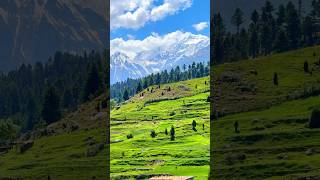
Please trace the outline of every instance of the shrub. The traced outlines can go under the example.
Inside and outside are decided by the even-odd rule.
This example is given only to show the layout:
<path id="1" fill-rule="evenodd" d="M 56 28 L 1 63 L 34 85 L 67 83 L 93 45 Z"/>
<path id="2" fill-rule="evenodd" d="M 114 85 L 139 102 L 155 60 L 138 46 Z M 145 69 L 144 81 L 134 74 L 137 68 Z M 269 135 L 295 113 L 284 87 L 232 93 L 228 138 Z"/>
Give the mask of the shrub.
<path id="1" fill-rule="evenodd" d="M 151 130 L 150 135 L 152 138 L 155 138 L 157 135 L 155 131 L 153 130 Z"/>
<path id="2" fill-rule="evenodd" d="M 196 130 L 196 128 L 197 124 L 195 120 L 193 120 L 192 124 L 192 128 L 195 132 Z"/>
<path id="3" fill-rule="evenodd" d="M 210 102 L 210 98 L 212 97 L 208 96 L 207 98 L 207 102 Z"/>
<path id="4" fill-rule="evenodd" d="M 305 73 L 309 73 L 309 66 L 307 61 L 305 61 L 304 64 L 304 71 Z"/>
<path id="5" fill-rule="evenodd" d="M 87 148 L 87 151 L 86 156 L 89 157 L 93 157 L 97 155 L 98 153 L 104 149 L 104 143 L 98 143 L 100 144 L 96 144 Z"/>
<path id="6" fill-rule="evenodd" d="M 278 82 L 278 76 L 276 72 L 275 71 L 273 81 L 274 85 L 278 86 L 276 85 L 280 84 Z"/>
<path id="7" fill-rule="evenodd" d="M 312 111 L 309 123 L 309 127 L 312 128 L 320 128 L 320 110 L 317 109 Z"/>
<path id="8" fill-rule="evenodd" d="M 133 135 L 132 134 L 128 134 L 127 137 L 127 139 L 129 139 L 133 138 Z"/>
<path id="9" fill-rule="evenodd" d="M 170 112 L 169 116 L 174 116 L 175 114 L 175 112 L 173 111 L 171 112 Z"/>
<path id="10" fill-rule="evenodd" d="M 174 126 L 172 126 L 170 131 L 171 141 L 174 141 L 175 139 L 175 131 Z"/>

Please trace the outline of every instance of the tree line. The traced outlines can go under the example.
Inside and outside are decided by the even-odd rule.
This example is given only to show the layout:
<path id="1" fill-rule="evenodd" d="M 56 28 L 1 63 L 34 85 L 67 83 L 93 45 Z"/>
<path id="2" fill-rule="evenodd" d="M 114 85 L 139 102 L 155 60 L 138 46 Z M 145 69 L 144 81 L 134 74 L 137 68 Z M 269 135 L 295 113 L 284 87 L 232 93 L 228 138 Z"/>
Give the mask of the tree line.
<path id="1" fill-rule="evenodd" d="M 27 65 L 23 64 L 16 70 L 11 71 L 7 73 L 0 73 L 0 121 L 5 122 L 12 122 L 20 127 L 20 131 L 24 132 L 44 124 L 49 124 L 60 119 L 64 113 L 76 110 L 79 105 L 101 94 L 106 89 L 107 85 L 105 79 L 109 77 L 107 67 L 107 52 L 101 53 L 93 51 L 89 52 L 85 52 L 81 55 L 63 52 L 59 51 L 45 63 L 37 63 L 33 65 Z"/>
<path id="2" fill-rule="evenodd" d="M 271 2 L 267 0 L 260 11 L 254 10 L 251 14 L 248 26 L 244 27 L 245 20 L 243 11 L 239 8 L 236 9 L 230 21 L 235 28 L 235 32 L 229 31 L 226 30 L 224 21 L 220 13 L 214 15 L 211 21 L 211 25 L 213 26 L 211 34 L 213 49 L 213 56 L 214 64 L 220 64 L 226 62 L 230 62 L 245 59 L 268 55 L 272 53 L 277 53 L 320 44 L 320 0 L 313 0 L 312 3 L 310 12 L 303 13 L 302 9 L 303 5 L 301 0 L 299 0 L 298 7 L 296 7 L 294 3 L 290 1 L 285 5 L 281 5 L 276 9 Z"/>
<path id="3" fill-rule="evenodd" d="M 201 63 L 203 62 L 197 63 L 194 62 L 188 66 L 184 64 L 182 67 L 178 66 L 169 70 L 171 71 L 165 70 L 157 73 L 153 73 L 145 77 L 138 79 L 132 79 L 128 78 L 127 80 L 122 82 L 118 82 L 110 87 L 111 98 L 119 102 L 126 101 L 132 96 L 140 92 L 148 87 L 152 85 L 157 85 L 176 82 L 207 76 L 209 75 L 209 63 Z"/>

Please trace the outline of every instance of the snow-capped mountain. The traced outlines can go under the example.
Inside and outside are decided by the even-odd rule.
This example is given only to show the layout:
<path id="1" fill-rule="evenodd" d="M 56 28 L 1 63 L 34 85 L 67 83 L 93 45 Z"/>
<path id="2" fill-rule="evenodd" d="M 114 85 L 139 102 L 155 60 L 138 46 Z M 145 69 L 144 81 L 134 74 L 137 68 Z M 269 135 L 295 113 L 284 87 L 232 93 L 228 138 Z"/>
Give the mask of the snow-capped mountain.
<path id="1" fill-rule="evenodd" d="M 169 43 L 163 43 L 165 37 L 161 38 L 161 43 L 154 41 L 155 43 L 162 44 L 158 46 L 154 46 L 154 48 L 144 48 L 148 50 L 137 51 L 136 55 L 130 58 L 130 56 L 125 54 L 127 52 L 123 51 L 121 53 L 117 52 L 113 52 L 111 58 L 111 83 L 120 81 L 125 80 L 128 78 L 138 78 L 143 77 L 149 74 L 158 72 L 163 70 L 168 69 L 168 70 L 177 66 L 183 66 L 183 64 L 189 65 L 193 62 L 205 62 L 209 61 L 210 57 L 210 41 L 209 37 L 202 35 L 197 35 L 190 33 L 184 33 L 178 32 L 179 37 L 175 37 L 175 39 L 170 41 L 166 39 L 165 41 Z M 153 46 L 149 44 L 153 42 L 148 41 L 148 45 L 151 47 Z"/>
<path id="2" fill-rule="evenodd" d="M 128 78 L 132 78 L 134 79 L 142 77 L 146 75 L 147 73 L 143 67 L 137 64 L 130 62 L 130 58 L 124 54 L 119 52 L 117 52 L 111 56 L 110 73 L 110 78 L 111 84 L 114 84 L 116 82 L 120 82 L 125 80 Z"/>

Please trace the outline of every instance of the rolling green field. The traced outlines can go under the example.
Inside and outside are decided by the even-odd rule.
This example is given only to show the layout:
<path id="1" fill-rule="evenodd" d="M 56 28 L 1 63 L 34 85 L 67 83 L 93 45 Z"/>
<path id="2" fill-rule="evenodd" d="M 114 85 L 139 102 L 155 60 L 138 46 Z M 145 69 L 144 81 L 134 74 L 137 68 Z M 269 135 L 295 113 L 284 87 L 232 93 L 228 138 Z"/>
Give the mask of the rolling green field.
<path id="1" fill-rule="evenodd" d="M 44 179 L 48 179 L 48 175 L 53 180 L 57 179 L 61 180 L 80 179 L 86 180 L 95 178 L 103 180 L 107 178 L 107 151 L 105 147 L 97 148 L 98 145 L 104 145 L 106 138 L 106 127 L 105 123 L 106 117 L 106 109 L 96 113 L 95 106 L 102 97 L 101 97 L 81 106 L 78 111 L 70 114 L 62 120 L 47 127 L 46 131 L 52 133 L 49 135 L 45 135 L 37 137 L 34 142 L 34 145 L 24 153 L 20 153 L 17 146 L 15 147 L 8 153 L 0 155 L 0 178 Z M 70 124 L 78 126 L 77 130 L 72 130 L 69 128 Z"/>
<path id="2" fill-rule="evenodd" d="M 210 93 L 209 84 L 209 77 L 205 77 L 176 83 L 150 87 L 132 98 L 120 106 L 111 111 L 111 175 L 112 179 L 146 178 L 150 175 L 158 175 L 162 174 L 186 176 L 193 176 L 197 179 L 207 179 L 209 172 L 209 149 L 210 145 L 209 106 L 207 99 Z M 173 125 L 175 129 L 175 141 L 170 141 L 170 129 Z M 193 120 L 197 121 L 196 131 L 193 130 L 191 125 Z M 154 139 L 149 135 L 153 129 L 157 135 Z M 127 140 L 127 134 L 132 134 L 133 138 Z M 165 134 L 165 128 L 169 132 L 169 136 Z M 170 86 L 170 91 L 167 90 Z"/>
<path id="3" fill-rule="evenodd" d="M 320 67 L 314 63 L 318 61 L 320 47 L 312 47 L 290 52 L 268 56 L 257 59 L 225 64 L 214 68 L 215 80 L 214 78 L 215 89 L 216 109 L 218 116 L 214 121 L 211 130 L 213 137 L 212 141 L 214 165 L 213 176 L 216 179 L 301 179 L 307 178 L 320 179 L 320 140 L 320 129 L 310 129 L 308 125 L 312 109 L 320 109 Z M 273 84 L 273 75 L 276 71 L 280 80 L 278 86 Z M 309 73 L 304 72 L 304 61 L 309 63 Z M 237 120 L 239 125 L 239 133 L 235 133 L 234 124 Z"/>

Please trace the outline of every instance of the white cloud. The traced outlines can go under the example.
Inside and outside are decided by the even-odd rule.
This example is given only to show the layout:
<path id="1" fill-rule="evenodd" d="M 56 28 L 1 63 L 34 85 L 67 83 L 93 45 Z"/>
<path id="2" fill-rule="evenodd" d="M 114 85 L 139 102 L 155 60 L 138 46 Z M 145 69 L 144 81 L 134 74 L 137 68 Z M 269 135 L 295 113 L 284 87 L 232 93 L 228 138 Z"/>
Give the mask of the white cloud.
<path id="1" fill-rule="evenodd" d="M 197 24 L 192 25 L 194 26 L 192 27 L 197 31 L 201 31 L 207 28 L 208 26 L 208 22 L 201 22 Z"/>
<path id="2" fill-rule="evenodd" d="M 182 11 L 192 6 L 192 0 L 163 0 L 162 4 L 158 5 L 154 5 L 157 0 L 111 0 L 110 13 L 110 22 L 111 30 L 114 30 L 120 28 L 137 29 L 143 27 L 147 23 L 151 21 L 157 21 L 174 14 L 180 11 Z"/>
<path id="3" fill-rule="evenodd" d="M 195 43 L 195 44 L 199 42 L 199 40 L 207 40 L 208 42 L 209 37 L 202 35 L 196 35 L 189 32 L 177 31 L 170 33 L 162 36 L 156 33 L 151 33 L 151 35 L 142 40 L 137 40 L 133 39 L 125 40 L 121 38 L 118 38 L 111 40 L 110 45 L 111 49 L 110 50 L 111 55 L 112 55 L 117 52 L 120 52 L 126 54 L 131 59 L 135 59 L 136 55 L 142 52 L 150 52 L 169 51 L 179 43 L 184 40 L 189 39 L 188 43 Z"/>

